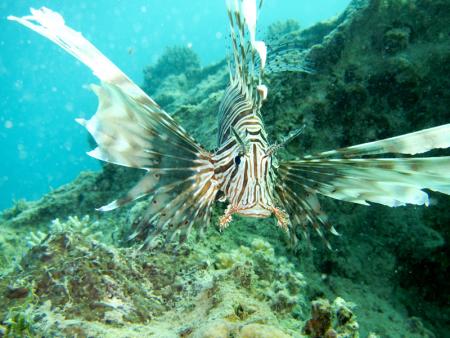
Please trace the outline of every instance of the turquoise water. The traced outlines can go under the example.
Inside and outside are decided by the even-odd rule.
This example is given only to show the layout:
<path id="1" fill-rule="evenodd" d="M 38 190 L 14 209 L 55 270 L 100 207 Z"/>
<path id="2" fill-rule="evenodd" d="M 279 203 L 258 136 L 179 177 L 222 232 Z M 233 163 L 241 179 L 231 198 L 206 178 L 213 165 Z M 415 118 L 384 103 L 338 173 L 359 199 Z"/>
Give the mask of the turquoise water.
<path id="1" fill-rule="evenodd" d="M 155 62 L 167 46 L 180 45 L 189 45 L 198 53 L 204 65 L 221 60 L 225 56 L 227 28 L 225 5 L 223 1 L 192 0 L 171 0 L 163 2 L 159 0 L 139 1 L 77 1 L 0 1 L 0 139 L 1 145 L 0 188 L 0 209 L 11 206 L 14 200 L 24 199 L 35 200 L 48 191 L 72 180 L 83 170 L 98 168 L 98 162 L 85 154 L 89 149 L 86 132 L 73 120 L 78 117 L 90 117 L 95 111 L 97 103 L 96 98 L 85 86 L 97 82 L 89 70 L 50 42 L 24 27 L 6 20 L 7 15 L 21 16 L 28 14 L 28 8 L 46 6 L 63 14 L 68 24 L 85 35 L 105 54 L 136 82 L 142 83 L 142 68 Z M 284 19 L 296 19 L 305 27 L 338 14 L 345 8 L 349 0 L 284 1 L 266 0 L 259 24 L 261 34 L 268 23 Z"/>

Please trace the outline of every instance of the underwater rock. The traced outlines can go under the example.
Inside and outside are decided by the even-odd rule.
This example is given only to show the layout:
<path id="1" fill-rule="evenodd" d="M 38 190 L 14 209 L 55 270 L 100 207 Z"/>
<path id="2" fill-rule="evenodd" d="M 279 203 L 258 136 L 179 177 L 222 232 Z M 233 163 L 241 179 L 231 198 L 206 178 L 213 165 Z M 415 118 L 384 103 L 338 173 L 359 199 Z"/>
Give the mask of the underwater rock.
<path id="1" fill-rule="evenodd" d="M 389 54 L 393 54 L 403 50 L 408 47 L 410 38 L 411 30 L 408 26 L 403 28 L 395 28 L 391 29 L 385 33 L 384 38 L 384 50 Z"/>
<path id="2" fill-rule="evenodd" d="M 300 24 L 298 21 L 294 20 L 290 20 L 282 21 L 278 21 L 270 25 L 267 29 L 266 35 L 265 36 L 265 40 L 269 45 L 271 40 L 272 41 L 280 40 L 280 38 L 288 34 L 292 34 L 294 32 L 299 32 L 300 30 Z"/>
<path id="3" fill-rule="evenodd" d="M 63 313 L 67 320 L 73 318 L 121 325 L 125 322 L 145 322 L 164 309 L 163 300 L 154 295 L 153 283 L 146 276 L 145 266 L 133 257 L 133 252 L 129 250 L 125 253 L 96 241 L 93 236 L 87 234 L 87 229 L 85 225 L 83 230 L 74 228 L 70 225 L 65 225 L 51 233 L 40 243 L 34 246 L 23 258 L 18 269 L 10 274 L 7 278 L 0 281 L 2 287 L 7 284 L 9 288 L 29 290 L 20 297 L 11 298 L 11 291 L 0 295 L 2 304 L 16 305 L 24 308 L 38 304 L 42 305 L 48 301 L 56 312 Z"/>
<path id="4" fill-rule="evenodd" d="M 97 230 L 105 224 L 93 222 L 87 216 L 83 218 L 72 217 L 65 221 L 55 220 L 46 236 L 34 236 L 35 241 L 30 243 L 31 247 L 14 270 L 0 276 L 0 321 L 7 332 L 26 333 L 30 336 L 70 336 L 139 337 L 143 334 L 172 337 L 227 337 L 231 334 L 237 337 L 288 337 L 299 328 L 300 322 L 293 318 L 288 305 L 270 306 L 271 294 L 277 295 L 281 290 L 297 301 L 295 305 L 306 311 L 304 296 L 306 285 L 304 278 L 293 265 L 276 256 L 271 245 L 259 238 L 253 239 L 251 247 L 242 246 L 230 252 L 225 252 L 215 245 L 219 239 L 218 234 L 210 233 L 211 241 L 190 244 L 195 246 L 195 251 L 187 244 L 174 250 L 176 246 L 167 246 L 163 249 L 148 251 L 138 251 L 135 247 L 123 248 L 103 242 L 103 235 Z M 215 264 L 209 259 L 217 256 Z"/>
<path id="5" fill-rule="evenodd" d="M 231 325 L 223 321 L 218 321 L 211 323 L 204 328 L 202 329 L 193 336 L 196 338 L 227 338 L 229 337 L 231 332 L 230 327 Z"/>
<path id="6" fill-rule="evenodd" d="M 144 71 L 144 81 L 143 88 L 148 92 L 154 93 L 154 91 L 164 79 L 171 75 L 176 75 L 185 74 L 192 82 L 192 77 L 196 76 L 200 69 L 200 61 L 198 56 L 191 48 L 178 46 L 174 46 L 172 47 L 168 47 L 159 58 L 154 66 L 147 67 Z"/>
<path id="7" fill-rule="evenodd" d="M 102 223 L 109 224 L 102 229 L 105 237 L 115 238 L 120 241 L 117 234 L 126 231 L 119 223 L 109 222 L 108 219 L 119 218 L 111 214 L 101 215 L 95 208 L 107 203 L 113 196 L 121 196 L 124 190 L 128 189 L 132 183 L 142 175 L 142 171 L 128 168 L 121 168 L 110 165 L 105 165 L 100 173 L 88 172 L 82 172 L 75 180 L 52 191 L 36 201 L 19 201 L 13 208 L 5 210 L 0 213 L 0 227 L 1 231 L 0 242 L 0 270 L 10 268 L 25 252 L 33 240 L 45 235 L 53 228 L 55 219 L 65 219 L 70 216 L 77 216 L 81 218 L 88 215 L 96 219 L 100 218 Z M 114 223 L 118 226 L 110 226 Z"/>
<path id="8" fill-rule="evenodd" d="M 401 134 L 428 126 L 446 123 L 450 120 L 450 94 L 445 89 L 450 86 L 448 74 L 450 55 L 450 1 L 405 1 L 389 0 L 352 2 L 358 8 L 347 11 L 334 21 L 326 22 L 325 28 L 318 25 L 300 33 L 287 34 L 282 40 L 291 40 L 294 45 L 298 42 L 308 49 L 307 56 L 314 73 L 300 75 L 288 73 L 275 74 L 270 77 L 271 90 L 263 111 L 269 135 L 284 135 L 301 125 L 307 124 L 302 138 L 290 145 L 282 156 L 295 158 L 296 154 L 310 153 Z M 331 239 L 333 248 L 339 250 L 339 255 L 330 253 L 317 242 L 311 269 L 327 276 L 331 289 L 328 298 L 338 295 L 352 282 L 342 284 L 336 289 L 336 277 L 359 281 L 372 287 L 386 298 L 393 291 L 407 287 L 410 292 L 396 292 L 391 302 L 424 319 L 424 326 L 437 330 L 442 337 L 449 330 L 443 319 L 449 315 L 448 309 L 441 301 L 449 298 L 450 288 L 439 276 L 448 276 L 448 260 L 441 258 L 448 256 L 450 239 L 449 235 L 448 207 L 450 200 L 447 196 L 433 194 L 436 204 L 424 209 L 400 208 L 393 210 L 377 206 L 366 208 L 333 201 L 321 201 L 332 223 L 338 225 L 338 230 L 343 236 Z M 361 327 L 367 327 L 378 314 L 372 313 L 358 316 Z M 407 332 L 409 328 L 405 327 L 399 331 Z M 424 271 L 428 275 L 418 278 Z"/>
<path id="9" fill-rule="evenodd" d="M 288 338 L 292 336 L 286 334 L 280 330 L 274 327 L 268 325 L 260 324 L 250 324 L 243 327 L 239 332 L 237 337 L 242 338 Z"/>
<path id="10" fill-rule="evenodd" d="M 304 277 L 300 272 L 295 272 L 295 267 L 282 258 L 278 258 L 274 255 L 274 251 L 270 244 L 260 239 L 255 239 L 251 244 L 250 248 L 242 246 L 239 249 L 224 253 L 218 253 L 216 263 L 217 269 L 228 270 L 229 274 L 233 276 L 237 285 L 249 289 L 257 287 L 261 296 L 265 297 L 272 310 L 279 313 L 290 313 L 295 307 L 298 312 L 304 313 L 306 301 L 301 295 L 304 291 L 306 287 L 306 282 Z"/>
<path id="11" fill-rule="evenodd" d="M 240 326 L 233 324 L 228 323 L 221 321 L 216 322 L 212 323 L 202 330 L 194 335 L 193 338 L 227 338 L 231 337 L 242 338 L 289 338 L 293 336 L 287 334 L 273 326 L 262 324 L 251 324 Z"/>
<path id="12" fill-rule="evenodd" d="M 56 218 L 64 218 L 70 215 L 75 215 L 82 216 L 88 214 L 98 214 L 95 209 L 110 200 L 112 195 L 120 196 L 132 183 L 142 175 L 142 171 L 134 169 L 124 168 L 120 168 L 116 166 L 106 165 L 100 173 L 88 172 L 83 172 L 72 182 L 58 188 L 43 196 L 40 200 L 28 202 L 22 200 L 10 209 L 0 212 L 0 220 L 5 227 L 18 228 L 26 227 L 35 228 L 47 224 L 52 220 Z"/>
<path id="13" fill-rule="evenodd" d="M 341 298 L 336 298 L 331 305 L 327 299 L 319 299 L 312 302 L 311 313 L 312 318 L 307 321 L 303 329 L 303 333 L 310 337 L 317 338 L 321 337 L 328 338 L 359 338 L 359 326 L 353 313 L 350 309 L 350 306 Z"/>
<path id="14" fill-rule="evenodd" d="M 311 337 L 324 337 L 322 336 L 332 337 L 336 333 L 331 329 L 332 321 L 332 313 L 330 304 L 328 300 L 324 299 L 320 299 L 312 302 L 311 315 L 312 318 L 306 322 L 306 324 L 302 332 L 303 333 Z"/>

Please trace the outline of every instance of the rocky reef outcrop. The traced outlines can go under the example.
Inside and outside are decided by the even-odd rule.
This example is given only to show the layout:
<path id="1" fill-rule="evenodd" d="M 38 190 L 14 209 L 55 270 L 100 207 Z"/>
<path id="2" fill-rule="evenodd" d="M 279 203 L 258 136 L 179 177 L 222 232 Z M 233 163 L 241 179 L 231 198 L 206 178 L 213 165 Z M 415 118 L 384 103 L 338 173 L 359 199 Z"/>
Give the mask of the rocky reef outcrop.
<path id="1" fill-rule="evenodd" d="M 89 217 L 72 217 L 65 221 L 55 220 L 46 234 L 38 233 L 30 235 L 28 241 L 30 248 L 11 272 L 0 279 L 0 300 L 4 334 L 8 336 L 43 336 L 62 337 L 73 336 L 132 337 L 147 336 L 170 337 L 290 337 L 300 331 L 302 319 L 307 314 L 307 302 L 305 298 L 307 283 L 304 276 L 285 257 L 277 257 L 272 246 L 261 238 L 248 238 L 249 246 L 231 244 L 232 238 L 223 239 L 219 233 L 210 231 L 208 241 L 186 243 L 181 246 L 175 244 L 151 251 L 142 251 L 132 247 L 120 247 L 102 242 L 102 230 L 110 224 L 105 220 L 93 222 Z"/>

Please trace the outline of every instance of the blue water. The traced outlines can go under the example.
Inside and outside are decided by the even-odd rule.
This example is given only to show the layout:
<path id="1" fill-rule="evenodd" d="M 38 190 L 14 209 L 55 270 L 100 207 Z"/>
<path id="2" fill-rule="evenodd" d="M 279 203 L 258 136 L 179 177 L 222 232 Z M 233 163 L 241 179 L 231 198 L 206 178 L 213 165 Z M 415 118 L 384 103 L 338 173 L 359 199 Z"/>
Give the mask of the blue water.
<path id="1" fill-rule="evenodd" d="M 95 112 L 97 104 L 96 97 L 84 87 L 88 84 L 97 82 L 89 70 L 52 43 L 18 24 L 5 20 L 8 15 L 24 16 L 29 13 L 28 8 L 46 6 L 63 14 L 69 26 L 81 32 L 137 83 L 143 83 L 142 71 L 145 66 L 154 63 L 168 45 L 189 45 L 197 52 L 205 65 L 222 59 L 225 55 L 226 47 L 227 21 L 224 1 L 218 0 L 145 0 L 47 1 L 20 0 L 16 1 L 0 1 L 0 194 L 0 209 L 11 206 L 14 200 L 22 199 L 35 200 L 48 191 L 72 180 L 83 170 L 99 168 L 98 162 L 85 154 L 89 149 L 85 130 L 73 121 L 78 117 L 88 118 Z M 305 27 L 339 14 L 351 0 L 318 0 L 312 1 L 290 0 L 265 0 L 259 23 L 260 30 L 276 20 L 296 19 Z"/>

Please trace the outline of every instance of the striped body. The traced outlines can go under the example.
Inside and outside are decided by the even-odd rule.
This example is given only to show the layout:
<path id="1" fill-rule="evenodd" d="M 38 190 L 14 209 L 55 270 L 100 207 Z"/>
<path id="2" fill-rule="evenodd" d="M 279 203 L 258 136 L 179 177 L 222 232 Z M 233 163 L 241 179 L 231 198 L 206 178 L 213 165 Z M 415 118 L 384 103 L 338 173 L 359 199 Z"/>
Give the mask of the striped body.
<path id="1" fill-rule="evenodd" d="M 225 99 L 219 109 L 219 148 L 214 155 L 216 179 L 219 183 L 219 190 L 223 192 L 230 204 L 230 209 L 241 215 L 256 217 L 269 217 L 274 206 L 273 195 L 274 170 L 271 156 L 266 155 L 269 148 L 267 137 L 258 106 L 254 107 L 251 101 L 246 101 L 245 91 L 237 81 L 229 87 L 224 95 Z M 231 128 L 235 128 L 246 144 L 247 150 L 245 154 L 241 154 L 241 146 L 231 133 Z M 226 109 L 230 106 L 234 109 Z"/>

